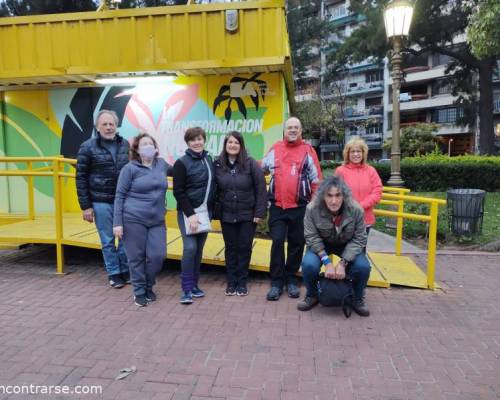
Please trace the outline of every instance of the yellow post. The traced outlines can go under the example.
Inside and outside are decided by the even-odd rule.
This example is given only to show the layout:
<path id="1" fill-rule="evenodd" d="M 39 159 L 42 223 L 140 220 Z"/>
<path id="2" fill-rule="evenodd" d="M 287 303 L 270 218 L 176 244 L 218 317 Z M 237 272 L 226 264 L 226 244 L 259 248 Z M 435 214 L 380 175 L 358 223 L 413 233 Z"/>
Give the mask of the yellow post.
<path id="1" fill-rule="evenodd" d="M 63 224 L 62 201 L 59 172 L 60 168 L 59 158 L 54 158 L 53 163 L 54 196 L 54 207 L 56 226 L 56 245 L 57 267 L 56 274 L 64 274 L 64 255 L 62 242 L 63 236 Z"/>
<path id="2" fill-rule="evenodd" d="M 35 218 L 34 194 L 34 179 L 32 175 L 28 176 L 28 217 L 30 220 L 34 220 Z M 30 173 L 32 170 L 32 161 L 27 161 L 27 169 Z"/>
<path id="3" fill-rule="evenodd" d="M 427 283 L 429 288 L 435 290 L 435 263 L 437 240 L 437 234 L 438 212 L 438 202 L 432 202 L 430 208 L 430 217 L 429 230 L 428 253 L 427 278 Z"/>
<path id="4" fill-rule="evenodd" d="M 403 224 L 403 217 L 399 216 L 397 217 L 396 234 L 396 250 L 395 248 L 396 255 L 400 256 L 401 254 L 402 246 Z M 402 199 L 398 200 L 398 213 L 401 215 L 404 211 L 404 201 L 405 200 Z M 401 196 L 404 193 L 400 193 Z"/>

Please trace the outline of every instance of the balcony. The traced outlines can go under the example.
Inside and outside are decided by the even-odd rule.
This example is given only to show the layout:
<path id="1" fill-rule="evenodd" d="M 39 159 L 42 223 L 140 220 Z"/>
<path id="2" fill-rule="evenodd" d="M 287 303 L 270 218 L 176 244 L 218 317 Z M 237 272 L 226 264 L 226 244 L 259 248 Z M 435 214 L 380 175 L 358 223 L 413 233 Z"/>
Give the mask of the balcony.
<path id="1" fill-rule="evenodd" d="M 349 107 L 345 111 L 345 117 L 347 121 L 353 121 L 366 119 L 371 118 L 381 118 L 383 115 L 383 106 L 375 106 L 370 108 L 362 109 L 357 109 Z"/>
<path id="2" fill-rule="evenodd" d="M 342 96 L 348 97 L 353 96 L 357 96 L 362 94 L 375 93 L 380 93 L 384 91 L 383 85 L 383 81 L 377 81 L 379 82 L 363 83 L 357 83 L 356 86 L 348 87 L 343 89 L 341 94 L 335 93 L 333 94 L 326 89 L 322 93 L 323 97 L 327 98 L 334 98 Z"/>
<path id="3" fill-rule="evenodd" d="M 409 68 L 404 69 L 405 73 L 405 83 L 424 82 L 440 78 L 445 76 L 445 66 L 440 66 L 432 68 L 422 66 Z M 387 84 L 392 85 L 392 77 L 390 77 Z"/>
<path id="4" fill-rule="evenodd" d="M 370 150 L 375 149 L 382 149 L 383 145 L 383 137 L 382 133 L 378 134 L 372 134 L 361 136 L 365 141 L 367 145 Z"/>
<path id="5" fill-rule="evenodd" d="M 319 79 L 320 75 L 320 72 L 318 68 L 310 67 L 306 69 L 304 76 L 305 79 Z"/>
<path id="6" fill-rule="evenodd" d="M 425 95 L 411 95 L 410 100 L 401 101 L 400 108 L 401 111 L 416 110 L 428 108 L 442 107 L 445 106 L 452 105 L 454 101 L 454 97 L 450 95 L 449 96 L 443 95 L 432 97 L 426 94 Z"/>
<path id="7" fill-rule="evenodd" d="M 459 126 L 452 123 L 436 123 L 438 126 L 438 130 L 434 134 L 437 136 L 455 135 L 460 134 L 467 134 L 471 132 L 471 129 L 467 126 Z M 400 124 L 401 129 L 415 125 L 423 122 L 405 122 Z M 392 137 L 392 129 L 387 131 L 388 137 Z"/>
<path id="8" fill-rule="evenodd" d="M 357 132 L 350 134 L 350 137 L 355 136 L 357 136 L 363 139 L 366 143 L 369 149 L 382 149 L 383 145 L 383 136 L 382 132 L 376 133 L 372 133 Z"/>
<path id="9" fill-rule="evenodd" d="M 303 90 L 296 90 L 295 95 L 295 101 L 297 102 L 308 101 L 316 99 L 319 97 L 316 91 L 312 89 L 307 89 Z"/>

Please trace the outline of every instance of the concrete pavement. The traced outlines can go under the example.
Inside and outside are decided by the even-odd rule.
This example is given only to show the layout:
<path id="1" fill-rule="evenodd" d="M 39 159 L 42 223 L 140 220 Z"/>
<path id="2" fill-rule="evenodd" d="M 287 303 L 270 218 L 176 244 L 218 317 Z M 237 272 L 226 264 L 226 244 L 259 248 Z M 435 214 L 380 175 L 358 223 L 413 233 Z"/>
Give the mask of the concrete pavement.
<path id="1" fill-rule="evenodd" d="M 286 297 L 271 303 L 264 300 L 269 281 L 264 273 L 251 273 L 248 297 L 224 297 L 225 279 L 223 269 L 208 267 L 202 271 L 201 285 L 208 295 L 189 306 L 179 305 L 179 268 L 177 263 L 169 263 L 159 277 L 157 303 L 141 309 L 134 306 L 130 287 L 118 290 L 108 288 L 99 252 L 79 249 L 66 251 L 69 275 L 62 277 L 53 275 L 54 249 L 48 246 L 36 246 L 16 251 L 0 251 L 0 374 L 0 386 L 22 384 L 55 385 L 96 385 L 102 388 L 102 395 L 0 395 L 0 399 L 168 399 L 240 399 L 299 400 L 388 399 L 474 400 L 500 398 L 500 308 L 498 299 L 500 255 L 463 255 L 437 256 L 437 276 L 443 290 L 433 291 L 398 288 L 383 289 L 369 288 L 366 297 L 372 313 L 370 318 L 352 317 L 346 320 L 340 310 L 318 307 L 304 314 L 296 310 L 297 301 Z M 120 368 L 137 366 L 137 372 L 120 381 L 114 381 Z M 425 265 L 424 254 L 413 255 L 419 265 Z"/>

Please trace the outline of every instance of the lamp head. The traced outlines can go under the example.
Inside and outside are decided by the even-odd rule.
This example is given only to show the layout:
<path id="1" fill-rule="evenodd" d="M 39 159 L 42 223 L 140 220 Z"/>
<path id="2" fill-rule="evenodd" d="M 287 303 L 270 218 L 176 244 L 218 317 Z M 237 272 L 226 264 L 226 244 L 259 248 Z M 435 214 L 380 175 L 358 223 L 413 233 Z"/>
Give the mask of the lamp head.
<path id="1" fill-rule="evenodd" d="M 390 39 L 396 36 L 408 36 L 414 8 L 413 3 L 407 0 L 394 0 L 389 2 L 384 11 L 384 19 L 387 37 Z"/>

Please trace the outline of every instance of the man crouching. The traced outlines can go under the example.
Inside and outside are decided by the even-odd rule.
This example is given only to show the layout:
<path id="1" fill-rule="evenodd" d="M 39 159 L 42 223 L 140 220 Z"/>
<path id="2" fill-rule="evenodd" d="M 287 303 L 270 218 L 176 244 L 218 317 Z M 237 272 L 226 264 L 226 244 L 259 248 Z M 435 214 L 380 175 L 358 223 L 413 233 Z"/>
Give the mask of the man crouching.
<path id="1" fill-rule="evenodd" d="M 360 316 L 369 316 L 369 311 L 364 301 L 364 293 L 370 273 L 371 266 L 364 252 L 367 240 L 363 210 L 360 206 L 352 197 L 351 192 L 341 178 L 334 176 L 325 179 L 316 194 L 315 198 L 307 207 L 304 220 L 304 234 L 307 247 L 307 251 L 301 263 L 303 280 L 307 290 L 305 298 L 299 302 L 297 308 L 301 311 L 308 311 L 318 304 L 318 297 L 317 286 L 321 266 L 325 265 L 325 277 L 331 279 L 344 279 L 347 271 L 353 281 L 354 298 L 353 309 Z M 328 255 L 332 253 L 340 257 L 340 261 L 334 266 Z"/>

